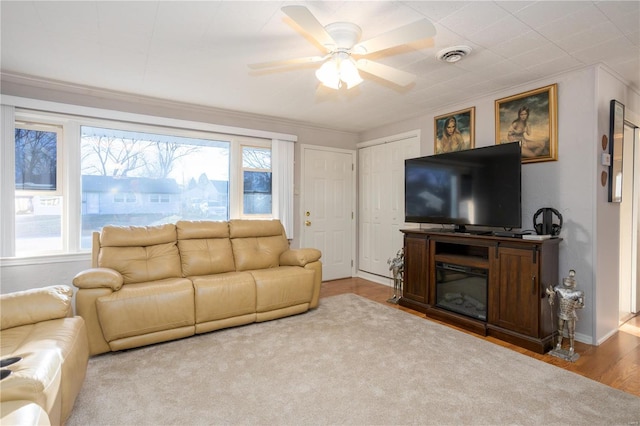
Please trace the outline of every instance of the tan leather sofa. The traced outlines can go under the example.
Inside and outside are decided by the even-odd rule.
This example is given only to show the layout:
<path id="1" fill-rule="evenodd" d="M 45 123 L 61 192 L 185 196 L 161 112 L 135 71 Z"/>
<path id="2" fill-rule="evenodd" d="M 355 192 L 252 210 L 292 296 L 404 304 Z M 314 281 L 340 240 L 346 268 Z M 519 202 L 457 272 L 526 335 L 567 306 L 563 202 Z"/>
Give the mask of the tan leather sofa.
<path id="1" fill-rule="evenodd" d="M 92 268 L 81 272 L 72 281 L 78 289 L 76 296 L 76 310 L 87 322 L 91 355 L 132 348 L 185 337 L 200 333 L 298 314 L 317 307 L 322 276 L 321 252 L 315 249 L 290 249 L 282 224 L 277 220 L 232 220 L 228 222 L 196 221 L 180 221 L 175 224 L 143 227 L 121 227 L 107 226 L 93 236 Z"/>
<path id="2" fill-rule="evenodd" d="M 68 419 L 85 377 L 89 354 L 88 338 L 84 320 L 79 316 L 73 316 L 72 304 L 73 292 L 72 287 L 60 285 L 0 295 L 1 328 L 0 335 L 0 351 L 2 361 L 15 357 L 18 361 L 1 369 L 12 371 L 8 376 L 0 381 L 0 396 L 1 424 L 12 425 L 48 424 L 61 425 Z"/>

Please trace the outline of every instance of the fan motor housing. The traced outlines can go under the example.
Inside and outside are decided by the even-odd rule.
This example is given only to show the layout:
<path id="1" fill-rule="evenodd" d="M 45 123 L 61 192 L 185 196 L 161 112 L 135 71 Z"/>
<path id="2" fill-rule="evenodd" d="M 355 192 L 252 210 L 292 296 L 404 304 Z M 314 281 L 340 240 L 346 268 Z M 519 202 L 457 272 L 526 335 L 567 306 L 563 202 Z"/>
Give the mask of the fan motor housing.
<path id="1" fill-rule="evenodd" d="M 331 50 L 342 49 L 351 49 L 354 45 L 360 41 L 362 34 L 362 30 L 358 25 L 348 22 L 337 22 L 326 25 L 324 28 L 327 32 L 333 38 L 336 43 L 336 47 L 325 46 Z"/>

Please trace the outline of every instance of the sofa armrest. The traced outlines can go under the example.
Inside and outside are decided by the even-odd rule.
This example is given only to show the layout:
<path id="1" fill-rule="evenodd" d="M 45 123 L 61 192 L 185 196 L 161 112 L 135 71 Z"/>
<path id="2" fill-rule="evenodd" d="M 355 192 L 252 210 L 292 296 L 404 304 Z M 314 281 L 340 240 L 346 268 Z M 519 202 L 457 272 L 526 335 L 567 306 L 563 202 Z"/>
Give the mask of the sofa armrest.
<path id="1" fill-rule="evenodd" d="M 119 291 L 123 284 L 123 276 L 118 271 L 108 268 L 92 268 L 80 272 L 73 279 L 73 285 L 81 289 L 105 288 L 109 288 L 115 291 Z"/>
<path id="2" fill-rule="evenodd" d="M 303 267 L 309 263 L 317 261 L 321 258 L 321 251 L 313 248 L 303 248 L 301 249 L 291 249 L 287 250 L 280 255 L 279 262 L 281 266 L 301 266 Z"/>
<path id="3" fill-rule="evenodd" d="M 0 295 L 0 310 L 1 314 L 0 329 L 5 329 L 55 319 L 64 318 L 72 315 L 72 309 L 71 302 L 73 295 L 73 291 L 71 287 L 64 285 L 56 285 Z"/>

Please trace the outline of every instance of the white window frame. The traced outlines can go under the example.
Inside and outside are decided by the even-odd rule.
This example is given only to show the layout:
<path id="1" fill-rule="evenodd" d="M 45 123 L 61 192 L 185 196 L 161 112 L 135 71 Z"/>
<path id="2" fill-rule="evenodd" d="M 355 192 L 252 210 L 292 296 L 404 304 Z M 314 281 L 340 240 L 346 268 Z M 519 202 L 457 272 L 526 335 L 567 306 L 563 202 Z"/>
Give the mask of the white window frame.
<path id="1" fill-rule="evenodd" d="M 138 131 L 143 131 L 146 126 L 158 133 L 158 127 L 162 128 L 162 133 L 178 132 L 178 136 L 195 135 L 203 131 L 210 139 L 212 133 L 225 136 L 223 140 L 231 141 L 229 181 L 229 218 L 241 218 L 240 202 L 231 199 L 242 193 L 241 166 L 241 156 L 238 160 L 241 144 L 256 146 L 270 146 L 272 139 L 296 142 L 297 136 L 288 134 L 218 125 L 208 123 L 137 114 L 10 96 L 2 96 L 2 143 L 0 149 L 0 163 L 3 167 L 0 171 L 0 201 L 11 214 L 0 214 L 0 257 L 5 265 L 12 264 L 30 264 L 28 258 L 42 259 L 43 255 L 28 256 L 12 259 L 16 262 L 9 262 L 15 255 L 15 216 L 14 212 L 15 188 L 15 142 L 13 137 L 16 121 L 48 122 L 62 126 L 63 139 L 58 147 L 58 173 L 62 173 L 57 186 L 64 193 L 62 230 L 63 238 L 63 253 L 57 254 L 62 258 L 77 258 L 78 254 L 85 258 L 90 251 L 80 249 L 80 227 L 73 225 L 81 223 L 81 205 L 82 201 L 80 163 L 80 125 L 101 127 L 114 122 L 132 126 Z M 278 191 L 273 187 L 272 192 Z"/>

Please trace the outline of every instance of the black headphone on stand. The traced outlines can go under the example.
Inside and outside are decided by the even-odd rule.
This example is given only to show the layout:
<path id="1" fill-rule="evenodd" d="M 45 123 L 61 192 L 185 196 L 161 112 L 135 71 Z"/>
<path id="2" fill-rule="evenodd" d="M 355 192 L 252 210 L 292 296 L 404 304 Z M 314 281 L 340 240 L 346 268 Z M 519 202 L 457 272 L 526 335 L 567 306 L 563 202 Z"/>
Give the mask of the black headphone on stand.
<path id="1" fill-rule="evenodd" d="M 563 224 L 563 217 L 558 210 L 548 207 L 541 208 L 534 214 L 533 221 L 534 229 L 538 235 L 550 235 L 555 236 L 559 235 Z M 555 215 L 558 219 L 559 223 L 553 223 L 552 215 Z M 538 223 L 537 220 L 540 215 L 543 215 L 542 223 Z"/>

